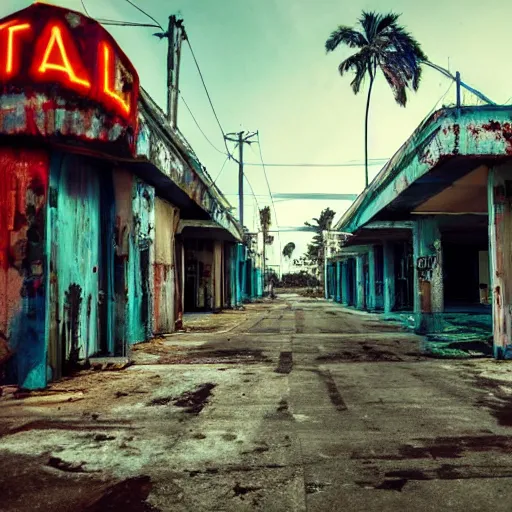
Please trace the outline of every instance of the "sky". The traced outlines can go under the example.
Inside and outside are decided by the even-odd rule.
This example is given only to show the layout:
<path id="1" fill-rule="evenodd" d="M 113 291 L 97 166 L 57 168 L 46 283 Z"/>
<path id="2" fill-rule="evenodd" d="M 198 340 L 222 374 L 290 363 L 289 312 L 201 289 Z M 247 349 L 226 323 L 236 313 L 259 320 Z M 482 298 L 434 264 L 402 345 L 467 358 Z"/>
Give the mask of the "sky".
<path id="1" fill-rule="evenodd" d="M 512 3 L 505 0 L 431 0 L 425 3 L 406 0 L 354 0 L 350 2 L 333 0 L 133 0 L 166 27 L 171 13 L 182 18 L 224 132 L 258 131 L 265 163 L 345 164 L 339 167 L 266 167 L 271 193 L 360 193 L 364 187 L 364 120 L 367 83 L 358 96 L 352 93 L 349 76 L 340 77 L 337 68 L 339 63 L 351 53 L 343 48 L 326 56 L 324 48 L 325 40 L 338 25 L 354 26 L 362 10 L 401 13 L 400 21 L 420 43 L 431 61 L 454 72 L 460 71 L 463 80 L 498 103 L 509 103 L 512 96 L 512 65 L 509 48 Z M 419 92 L 410 94 L 406 109 L 397 105 L 384 78 L 380 75 L 375 84 L 370 113 L 369 158 L 386 159 L 392 156 L 420 123 L 435 107 L 455 101 L 455 89 L 449 80 L 436 71 L 426 67 Z M 222 134 L 216 122 L 188 47 L 183 45 L 180 92 L 210 142 L 205 139 L 181 101 L 178 113 L 178 125 L 213 178 L 218 175 L 226 159 Z M 154 28 L 107 27 L 139 71 L 142 85 L 163 109 L 166 105 L 166 43 L 153 36 Z M 346 201 L 300 200 L 289 201 L 275 200 L 276 215 L 272 210 L 273 226 L 299 226 L 317 216 L 327 205 L 337 212 L 336 221 L 351 204 Z M 245 184 L 245 223 L 251 231 L 257 230 L 257 207 L 272 205 L 262 167 L 246 165 L 245 173 L 253 188 L 256 199 Z M 124 0 L 84 0 L 90 15 L 94 17 L 147 23 L 148 19 Z M 281 264 L 280 247 L 291 241 L 296 243 L 295 258 L 303 253 L 311 237 L 309 233 L 282 232 L 267 252 L 272 265 Z M 230 160 L 216 182 L 234 206 L 238 205 L 238 165 Z M 0 0 L 0 18 L 30 5 L 32 0 Z M 260 163 L 258 145 L 243 148 L 246 163 Z M 83 11 L 81 0 L 54 0 L 55 4 Z M 370 180 L 381 169 L 381 162 L 370 167 Z"/>

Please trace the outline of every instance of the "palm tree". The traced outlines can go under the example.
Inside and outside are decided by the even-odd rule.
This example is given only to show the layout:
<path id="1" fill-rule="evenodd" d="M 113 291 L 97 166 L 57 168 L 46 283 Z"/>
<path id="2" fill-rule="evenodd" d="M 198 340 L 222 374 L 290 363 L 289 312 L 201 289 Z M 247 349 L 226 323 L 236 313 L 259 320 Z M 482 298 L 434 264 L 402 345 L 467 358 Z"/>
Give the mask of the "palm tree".
<path id="1" fill-rule="evenodd" d="M 327 52 L 333 52 L 341 43 L 359 51 L 342 61 L 338 68 L 341 75 L 351 70 L 356 74 L 351 83 L 354 94 L 358 93 L 367 74 L 370 80 L 366 106 L 365 129 L 365 183 L 368 187 L 368 118 L 371 94 L 378 67 L 382 71 L 394 94 L 395 100 L 399 105 L 405 107 L 407 101 L 406 88 L 417 91 L 421 77 L 421 69 L 420 64 L 427 59 L 418 42 L 401 26 L 396 23 L 400 15 L 393 13 L 383 15 L 372 12 L 363 11 L 359 21 L 362 31 L 346 26 L 339 26 L 326 41 L 325 46 Z"/>
<path id="2" fill-rule="evenodd" d="M 290 242 L 286 244 L 282 251 L 283 258 L 284 257 L 290 259 L 296 247 L 295 243 L 291 242 Z"/>

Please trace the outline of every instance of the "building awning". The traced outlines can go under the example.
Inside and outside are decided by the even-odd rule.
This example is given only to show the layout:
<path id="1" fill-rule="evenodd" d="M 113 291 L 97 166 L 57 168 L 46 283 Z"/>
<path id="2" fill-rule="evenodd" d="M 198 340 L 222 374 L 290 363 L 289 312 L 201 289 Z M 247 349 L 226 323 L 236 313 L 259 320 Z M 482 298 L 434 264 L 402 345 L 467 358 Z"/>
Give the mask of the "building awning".
<path id="1" fill-rule="evenodd" d="M 424 121 L 385 166 L 369 186 L 351 206 L 336 225 L 335 229 L 354 233 L 373 220 L 397 220 L 410 218 L 411 212 L 455 183 L 471 172 L 483 166 L 493 165 L 512 158 L 512 106 L 483 106 L 442 109 L 434 113 Z"/>
<path id="2" fill-rule="evenodd" d="M 185 238 L 194 238 L 216 240 L 231 242 L 241 242 L 241 240 L 235 237 L 228 231 L 222 228 L 215 222 L 211 220 L 200 220 L 186 219 L 180 221 L 178 225 L 177 234 L 181 234 Z"/>

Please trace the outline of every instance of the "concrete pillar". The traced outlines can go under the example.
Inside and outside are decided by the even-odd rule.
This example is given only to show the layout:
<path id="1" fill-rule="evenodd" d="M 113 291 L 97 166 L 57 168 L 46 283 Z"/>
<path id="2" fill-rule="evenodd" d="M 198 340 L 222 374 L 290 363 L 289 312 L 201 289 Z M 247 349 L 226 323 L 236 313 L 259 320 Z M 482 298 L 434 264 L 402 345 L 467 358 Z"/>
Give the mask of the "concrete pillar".
<path id="1" fill-rule="evenodd" d="M 341 300 L 342 304 L 347 305 L 349 304 L 349 278 L 350 280 L 348 265 L 348 260 L 341 261 Z"/>
<path id="2" fill-rule="evenodd" d="M 338 303 L 341 302 L 341 261 L 337 261 L 336 264 L 336 300 Z"/>
<path id="3" fill-rule="evenodd" d="M 223 259 L 222 257 L 223 249 L 223 245 L 222 241 L 214 240 L 213 257 L 213 277 L 214 281 L 213 290 L 214 295 L 213 302 L 213 310 L 218 311 L 222 309 L 222 289 L 223 285 L 222 274 Z"/>
<path id="4" fill-rule="evenodd" d="M 395 277 L 394 244 L 388 241 L 383 243 L 383 267 L 384 265 L 383 274 L 384 288 L 383 292 L 384 306 L 384 312 L 389 313 L 393 311 L 395 304 Z"/>
<path id="5" fill-rule="evenodd" d="M 235 287 L 236 285 L 235 293 L 235 298 L 236 306 L 241 306 L 243 297 L 243 283 L 242 260 L 242 255 L 243 245 L 238 243 L 235 247 Z"/>
<path id="6" fill-rule="evenodd" d="M 356 308 L 363 310 L 366 308 L 366 297 L 364 267 L 365 255 L 361 254 L 356 257 Z"/>
<path id="7" fill-rule="evenodd" d="M 490 169 L 488 187 L 488 211 L 489 227 L 491 290 L 494 343 L 494 356 L 498 359 L 512 359 L 512 215 L 512 166 L 508 164 Z"/>
<path id="8" fill-rule="evenodd" d="M 370 310 L 375 310 L 377 305 L 376 292 L 376 267 L 375 246 L 371 246 L 368 253 L 368 269 L 369 277 L 368 275 L 369 285 L 367 301 L 367 308 Z"/>
<path id="9" fill-rule="evenodd" d="M 413 232 L 414 276 L 414 297 L 415 327 L 417 332 L 422 334 L 440 332 L 443 327 L 442 317 L 444 310 L 443 272 L 441 238 L 437 219 L 430 217 L 417 219 L 414 225 Z"/>

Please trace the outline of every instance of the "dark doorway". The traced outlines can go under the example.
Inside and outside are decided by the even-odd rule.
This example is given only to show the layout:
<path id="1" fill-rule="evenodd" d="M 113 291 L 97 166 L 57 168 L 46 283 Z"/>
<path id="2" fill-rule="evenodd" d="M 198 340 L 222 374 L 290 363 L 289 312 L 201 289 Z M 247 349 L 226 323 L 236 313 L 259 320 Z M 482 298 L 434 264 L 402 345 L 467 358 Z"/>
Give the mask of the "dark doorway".
<path id="1" fill-rule="evenodd" d="M 396 244 L 395 249 L 395 274 L 396 278 L 395 287 L 396 300 L 395 305 L 395 309 L 399 311 L 411 311 L 414 307 L 414 278 L 413 255 L 412 242 L 401 242 Z"/>
<path id="2" fill-rule="evenodd" d="M 480 300 L 479 283 L 479 250 L 481 249 L 479 245 L 465 245 L 449 243 L 443 243 L 443 273 L 445 305 L 450 306 L 469 305 L 478 304 Z"/>

